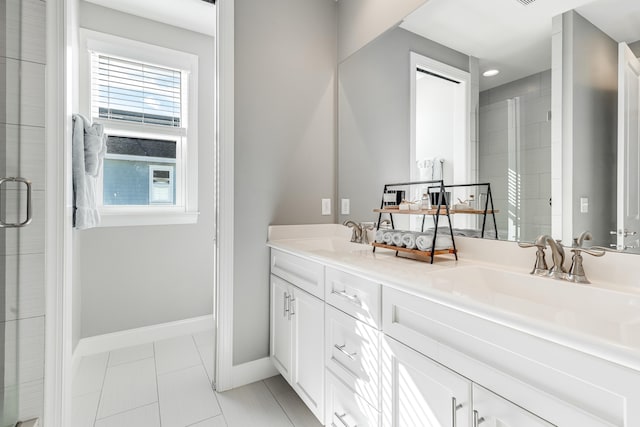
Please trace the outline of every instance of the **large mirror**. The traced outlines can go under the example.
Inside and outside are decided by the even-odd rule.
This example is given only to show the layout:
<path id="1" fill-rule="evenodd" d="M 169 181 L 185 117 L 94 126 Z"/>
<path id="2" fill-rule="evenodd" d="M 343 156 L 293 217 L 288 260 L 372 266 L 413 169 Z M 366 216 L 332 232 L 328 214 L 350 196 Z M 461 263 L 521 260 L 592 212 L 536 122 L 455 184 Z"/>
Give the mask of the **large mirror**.
<path id="1" fill-rule="evenodd" d="M 640 12 L 639 2 L 631 0 L 596 0 L 537 1 L 525 6 L 518 1 L 431 0 L 405 18 L 401 25 L 382 34 L 339 64 L 338 198 L 349 199 L 350 213 L 340 215 L 340 220 L 377 220 L 372 210 L 380 204 L 383 186 L 388 183 L 443 178 L 446 184 L 490 183 L 499 240 L 530 241 L 542 233 L 566 240 L 586 229 L 593 232 L 595 245 L 617 244 L 616 237 L 609 232 L 618 228 L 617 189 L 617 42 L 627 42 L 633 50 L 640 46 L 640 22 L 636 22 Z M 581 74 L 568 75 L 569 63 L 576 65 L 584 51 L 589 52 L 584 71 L 593 80 L 593 90 L 580 98 Z M 452 203 L 474 196 L 476 206 L 487 198 L 486 187 L 452 188 Z M 480 227 L 483 219 L 472 215 L 454 215 L 453 227 L 462 231 Z M 589 26 L 602 35 L 573 34 Z M 420 189 L 406 198 L 419 198 Z M 564 27 L 565 39 L 556 40 Z M 633 238 L 622 246 L 634 246 Z M 461 108 L 468 117 L 458 115 Z M 591 102 L 595 108 L 584 107 Z"/>

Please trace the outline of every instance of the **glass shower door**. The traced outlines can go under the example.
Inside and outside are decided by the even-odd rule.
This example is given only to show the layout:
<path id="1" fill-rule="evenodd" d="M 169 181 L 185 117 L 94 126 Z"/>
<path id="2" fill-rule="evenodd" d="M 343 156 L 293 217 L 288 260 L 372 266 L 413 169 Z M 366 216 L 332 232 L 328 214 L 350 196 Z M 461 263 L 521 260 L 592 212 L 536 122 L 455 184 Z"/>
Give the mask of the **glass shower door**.
<path id="1" fill-rule="evenodd" d="M 45 102 L 45 2 L 38 0 L 5 0 L 0 3 L 0 427 L 14 427 L 17 422 L 42 417 L 44 390 L 44 317 L 45 305 L 44 274 L 44 238 Z"/>

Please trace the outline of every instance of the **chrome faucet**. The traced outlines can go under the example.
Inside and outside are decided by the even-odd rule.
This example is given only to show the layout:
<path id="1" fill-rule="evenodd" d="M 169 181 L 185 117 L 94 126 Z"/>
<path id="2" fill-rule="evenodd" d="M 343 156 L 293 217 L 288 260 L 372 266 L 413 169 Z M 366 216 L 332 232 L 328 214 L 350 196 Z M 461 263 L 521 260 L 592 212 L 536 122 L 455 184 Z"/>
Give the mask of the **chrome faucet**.
<path id="1" fill-rule="evenodd" d="M 531 274 L 536 275 L 550 277 L 557 279 L 570 281 L 576 283 L 590 283 L 586 277 L 583 266 L 583 259 L 581 253 L 584 252 L 597 257 L 603 256 L 605 252 L 602 248 L 583 248 L 584 242 L 592 239 L 592 235 L 589 231 L 585 231 L 578 237 L 574 239 L 571 251 L 573 254 L 571 266 L 568 273 L 564 266 L 565 254 L 564 247 L 559 240 L 557 241 L 548 235 L 542 235 L 537 238 L 534 243 L 519 243 L 520 247 L 526 248 L 531 247 L 537 247 L 535 266 Z M 547 268 L 544 251 L 548 245 L 551 248 L 553 264 L 551 268 Z"/>
<path id="2" fill-rule="evenodd" d="M 361 243 L 362 241 L 362 235 L 363 231 L 361 226 L 355 222 L 351 220 L 347 220 L 342 224 L 345 226 L 352 228 L 352 233 L 351 240 L 349 241 L 356 243 Z"/>
<path id="3" fill-rule="evenodd" d="M 564 249 L 560 241 L 557 241 L 548 235 L 541 235 L 536 240 L 536 245 L 546 246 L 547 243 L 551 249 L 553 265 L 548 271 L 548 275 L 553 278 L 562 279 L 566 278 L 566 270 L 564 267 L 565 254 Z"/>
<path id="4" fill-rule="evenodd" d="M 360 241 L 359 243 L 367 244 L 368 245 L 369 244 L 368 233 L 369 230 L 375 230 L 376 226 L 377 225 L 373 222 L 362 222 L 359 224 L 361 230 Z"/>
<path id="5" fill-rule="evenodd" d="M 576 283 L 588 284 L 591 283 L 587 278 L 583 266 L 583 261 L 582 252 L 586 253 L 593 256 L 600 257 L 604 255 L 605 251 L 599 248 L 583 248 L 584 241 L 588 240 L 592 240 L 592 234 L 588 231 L 584 231 L 579 237 L 574 239 L 574 244 L 571 250 L 573 254 L 571 266 L 567 275 L 567 280 Z"/>

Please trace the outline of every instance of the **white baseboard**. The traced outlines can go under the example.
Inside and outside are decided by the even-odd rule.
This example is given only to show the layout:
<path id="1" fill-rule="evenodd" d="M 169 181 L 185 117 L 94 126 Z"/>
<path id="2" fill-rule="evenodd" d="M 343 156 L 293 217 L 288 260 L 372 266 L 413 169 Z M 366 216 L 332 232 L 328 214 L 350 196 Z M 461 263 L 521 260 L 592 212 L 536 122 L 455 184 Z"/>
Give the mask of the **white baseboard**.
<path id="1" fill-rule="evenodd" d="M 213 315 L 208 315 L 182 320 L 122 331 L 91 337 L 81 339 L 73 353 L 73 373 L 77 368 L 80 358 L 84 356 L 106 352 L 137 345 L 150 343 L 156 341 L 211 330 L 215 327 Z"/>
<path id="2" fill-rule="evenodd" d="M 232 376 L 233 388 L 241 387 L 241 386 L 266 379 L 279 374 L 269 357 L 264 357 L 264 358 L 233 366 L 233 372 Z"/>

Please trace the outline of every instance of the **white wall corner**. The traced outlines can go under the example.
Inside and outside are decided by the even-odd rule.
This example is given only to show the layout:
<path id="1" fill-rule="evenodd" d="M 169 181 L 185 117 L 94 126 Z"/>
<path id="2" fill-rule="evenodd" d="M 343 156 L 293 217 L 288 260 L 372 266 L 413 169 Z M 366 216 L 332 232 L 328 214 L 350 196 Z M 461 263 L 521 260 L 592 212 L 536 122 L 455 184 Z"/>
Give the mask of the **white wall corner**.
<path id="1" fill-rule="evenodd" d="M 234 109 L 234 9 L 235 5 L 234 0 L 219 0 L 217 7 L 216 67 L 217 119 L 218 138 L 217 143 L 218 166 L 216 180 L 218 192 L 216 207 L 217 226 L 216 231 L 216 291 L 214 297 L 214 313 L 217 322 L 216 345 L 215 387 L 219 392 L 233 388 L 233 299 L 234 277 Z"/>

